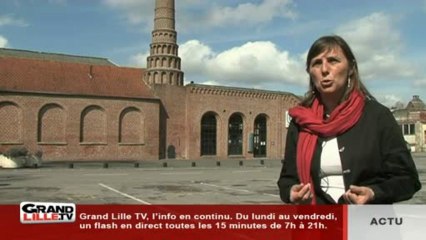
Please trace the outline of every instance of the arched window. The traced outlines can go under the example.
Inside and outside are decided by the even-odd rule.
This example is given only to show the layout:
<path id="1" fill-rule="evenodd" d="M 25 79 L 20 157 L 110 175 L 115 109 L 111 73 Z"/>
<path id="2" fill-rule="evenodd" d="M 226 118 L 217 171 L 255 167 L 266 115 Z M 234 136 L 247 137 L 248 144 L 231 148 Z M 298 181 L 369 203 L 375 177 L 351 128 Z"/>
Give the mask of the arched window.
<path id="1" fill-rule="evenodd" d="M 160 76 L 158 72 L 154 72 L 153 77 L 154 81 L 152 81 L 156 84 L 160 84 L 161 83 L 160 80 Z"/>
<path id="2" fill-rule="evenodd" d="M 142 114 L 140 110 L 134 107 L 130 107 L 123 110 L 120 115 L 119 124 L 119 143 L 130 144 L 142 144 L 144 141 L 144 123 Z"/>
<path id="3" fill-rule="evenodd" d="M 167 84 L 168 83 L 168 79 L 167 74 L 166 72 L 161 72 L 161 79 L 162 79 L 161 83 L 163 84 Z"/>
<path id="4" fill-rule="evenodd" d="M 254 157 L 266 157 L 267 143 L 267 119 L 265 115 L 260 115 L 258 116 L 257 116 L 254 122 L 254 126 L 253 147 L 253 151 Z"/>
<path id="5" fill-rule="evenodd" d="M 66 119 L 64 111 L 62 107 L 56 104 L 49 104 L 41 108 L 38 115 L 38 127 L 37 138 L 38 142 L 47 143 L 65 143 L 65 125 L 66 127 L 65 119 Z"/>
<path id="6" fill-rule="evenodd" d="M 170 73 L 170 84 L 172 85 L 176 85 L 176 75 L 174 73 Z"/>
<path id="7" fill-rule="evenodd" d="M 103 108 L 96 106 L 90 106 L 83 110 L 81 117 L 81 127 L 80 142 L 85 143 L 107 143 L 107 129 L 106 114 Z"/>
<path id="8" fill-rule="evenodd" d="M 22 143 L 22 135 L 23 115 L 22 111 L 20 107 L 14 103 L 10 102 L 0 102 L 0 143 Z"/>
<path id="9" fill-rule="evenodd" d="M 204 114 L 201 120 L 201 151 L 201 155 L 216 155 L 217 137 L 216 139 L 217 133 L 217 122 L 216 118 L 215 113 L 211 112 Z"/>
<path id="10" fill-rule="evenodd" d="M 243 120 L 240 114 L 234 114 L 229 118 L 228 129 L 228 155 L 242 155 L 243 143 Z"/>

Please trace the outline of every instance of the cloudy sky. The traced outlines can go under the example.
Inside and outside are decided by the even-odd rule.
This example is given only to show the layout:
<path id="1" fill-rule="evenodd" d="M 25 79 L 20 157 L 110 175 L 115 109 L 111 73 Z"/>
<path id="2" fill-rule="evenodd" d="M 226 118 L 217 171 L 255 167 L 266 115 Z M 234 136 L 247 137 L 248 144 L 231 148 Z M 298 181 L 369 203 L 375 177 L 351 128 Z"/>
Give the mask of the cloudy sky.
<path id="1" fill-rule="evenodd" d="M 305 55 L 312 42 L 322 35 L 337 34 L 345 38 L 355 52 L 363 81 L 370 90 L 382 103 L 391 106 L 398 101 L 405 104 L 415 95 L 419 95 L 426 103 L 426 0 L 264 0 L 175 0 L 179 50 L 186 82 L 193 81 L 197 83 L 285 91 L 301 95 L 306 91 L 308 78 L 304 68 Z M 121 66 L 144 67 L 149 48 L 153 24 L 154 0 L 10 0 L 0 2 L 0 47 L 87 56 L 104 57 Z"/>

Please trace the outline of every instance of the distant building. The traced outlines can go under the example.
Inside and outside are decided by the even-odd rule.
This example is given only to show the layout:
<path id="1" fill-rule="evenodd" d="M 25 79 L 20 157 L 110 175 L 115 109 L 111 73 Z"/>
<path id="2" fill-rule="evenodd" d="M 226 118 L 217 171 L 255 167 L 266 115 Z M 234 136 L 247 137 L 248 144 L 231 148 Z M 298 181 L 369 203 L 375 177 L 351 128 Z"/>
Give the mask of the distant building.
<path id="1" fill-rule="evenodd" d="M 424 102 L 420 99 L 418 95 L 414 95 L 413 98 L 407 105 L 404 109 L 400 109 L 393 111 L 394 116 L 401 127 L 404 137 L 413 152 L 422 152 L 426 151 L 426 106 Z"/>
<path id="2" fill-rule="evenodd" d="M 23 147 L 32 152 L 41 151 L 45 161 L 136 160 L 181 159 L 254 159 L 258 158 L 283 159 L 284 152 L 287 118 L 287 110 L 297 104 L 300 99 L 292 93 L 233 87 L 203 85 L 192 83 L 184 86 L 181 68 L 181 60 L 178 56 L 177 34 L 175 30 L 175 15 L 174 0 L 156 0 L 154 24 L 150 55 L 147 60 L 147 68 L 131 68 L 117 66 L 106 59 L 94 57 L 88 57 L 0 48 L 0 153 L 15 148 Z"/>

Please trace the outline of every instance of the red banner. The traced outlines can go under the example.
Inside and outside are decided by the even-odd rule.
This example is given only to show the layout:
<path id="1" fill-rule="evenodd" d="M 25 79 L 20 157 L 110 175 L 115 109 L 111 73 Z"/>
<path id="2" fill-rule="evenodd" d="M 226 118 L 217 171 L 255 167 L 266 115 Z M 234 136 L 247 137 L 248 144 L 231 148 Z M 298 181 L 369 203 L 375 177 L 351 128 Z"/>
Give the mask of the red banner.
<path id="1" fill-rule="evenodd" d="M 32 203 L 24 205 L 0 205 L 1 217 L 0 223 L 2 235 L 11 240 L 18 239 L 46 240 L 51 239 L 108 239 L 189 240 L 193 239 L 202 240 L 246 240 L 327 239 L 346 240 L 347 231 L 346 206 L 339 205 L 331 206 L 303 206 L 281 205 L 77 205 L 72 212 L 69 207 L 66 213 L 61 213 L 65 208 L 61 208 L 59 203 L 54 206 Z M 65 222 L 52 222 L 52 216 L 58 221 L 63 218 Z M 72 222 L 66 222 L 72 218 Z"/>

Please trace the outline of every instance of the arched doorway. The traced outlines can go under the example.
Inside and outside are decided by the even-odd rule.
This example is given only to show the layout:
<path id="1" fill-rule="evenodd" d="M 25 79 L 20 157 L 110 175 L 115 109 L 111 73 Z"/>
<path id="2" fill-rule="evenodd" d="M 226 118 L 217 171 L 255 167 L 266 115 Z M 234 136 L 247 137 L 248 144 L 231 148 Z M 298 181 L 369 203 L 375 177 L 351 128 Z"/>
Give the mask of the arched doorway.
<path id="1" fill-rule="evenodd" d="M 217 145 L 216 141 L 217 137 L 217 122 L 215 113 L 211 112 L 204 114 L 201 120 L 201 147 L 200 152 L 201 156 L 206 155 L 216 155 L 216 151 Z"/>
<path id="2" fill-rule="evenodd" d="M 260 115 L 258 116 L 257 116 L 254 122 L 254 126 L 253 147 L 253 153 L 254 157 L 266 157 L 267 153 L 267 120 L 265 115 Z"/>
<path id="3" fill-rule="evenodd" d="M 228 155 L 242 155 L 242 151 L 243 147 L 242 145 L 243 141 L 243 120 L 240 114 L 234 114 L 229 118 L 228 129 Z"/>

